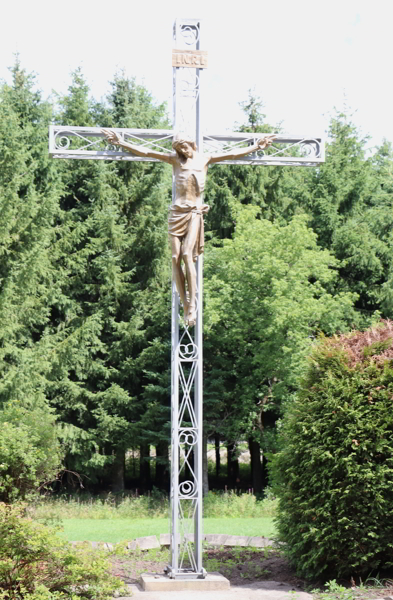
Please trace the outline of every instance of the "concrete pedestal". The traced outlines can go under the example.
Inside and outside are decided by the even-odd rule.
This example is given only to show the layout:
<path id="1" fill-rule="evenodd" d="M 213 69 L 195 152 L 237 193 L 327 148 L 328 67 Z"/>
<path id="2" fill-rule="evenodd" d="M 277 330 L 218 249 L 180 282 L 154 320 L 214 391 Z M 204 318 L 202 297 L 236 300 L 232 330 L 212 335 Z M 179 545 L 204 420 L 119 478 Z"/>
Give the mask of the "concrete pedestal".
<path id="1" fill-rule="evenodd" d="M 144 591 L 159 591 L 163 592 L 186 591 L 213 591 L 226 590 L 230 588 L 230 581 L 218 573 L 208 573 L 205 579 L 170 579 L 167 575 L 151 573 L 146 573 L 141 575 L 140 579 L 140 583 Z"/>

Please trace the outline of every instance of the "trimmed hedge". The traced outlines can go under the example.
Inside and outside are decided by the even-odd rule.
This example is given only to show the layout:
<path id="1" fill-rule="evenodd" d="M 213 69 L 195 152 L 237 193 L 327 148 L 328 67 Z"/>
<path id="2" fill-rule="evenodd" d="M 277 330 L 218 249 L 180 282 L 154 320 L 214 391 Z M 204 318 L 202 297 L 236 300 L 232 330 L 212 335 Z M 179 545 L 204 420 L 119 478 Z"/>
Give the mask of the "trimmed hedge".
<path id="1" fill-rule="evenodd" d="M 310 358 L 308 370 L 301 384 L 301 389 L 285 418 L 280 436 L 282 449 L 273 459 L 273 470 L 279 501 L 277 524 L 280 539 L 285 543 L 286 553 L 300 576 L 308 578 L 357 577 L 393 565 L 393 323 L 385 321 L 366 332 L 357 332 L 330 339 L 323 339 L 317 344 Z"/>

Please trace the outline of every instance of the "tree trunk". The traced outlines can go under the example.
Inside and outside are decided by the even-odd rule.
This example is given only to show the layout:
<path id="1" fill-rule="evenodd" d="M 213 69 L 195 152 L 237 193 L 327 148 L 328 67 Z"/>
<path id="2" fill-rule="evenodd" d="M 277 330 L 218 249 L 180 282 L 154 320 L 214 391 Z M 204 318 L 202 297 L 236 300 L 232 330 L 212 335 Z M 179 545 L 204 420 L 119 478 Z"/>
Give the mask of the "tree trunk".
<path id="1" fill-rule="evenodd" d="M 216 471 L 216 479 L 217 479 L 216 483 L 217 485 L 219 479 L 220 473 L 220 436 L 217 432 L 215 435 L 215 447 Z"/>
<path id="2" fill-rule="evenodd" d="M 169 490 L 169 461 L 168 457 L 169 449 L 169 445 L 167 441 L 160 441 L 156 447 L 156 463 L 155 484 L 157 488 L 162 489 Z"/>
<path id="3" fill-rule="evenodd" d="M 203 441 L 202 452 L 203 460 L 202 458 L 203 466 L 202 464 L 203 476 L 203 496 L 207 495 L 209 490 L 208 471 L 208 458 L 207 454 L 208 446 L 207 434 L 203 433 Z"/>
<path id="4" fill-rule="evenodd" d="M 236 442 L 228 442 L 227 447 L 228 464 L 227 466 L 228 472 L 227 470 L 228 478 L 228 486 L 233 489 L 238 487 L 239 479 L 239 463 L 236 454 Z"/>
<path id="5" fill-rule="evenodd" d="M 252 486 L 256 494 L 261 494 L 263 487 L 261 455 L 261 451 L 260 444 L 254 440 L 250 438 L 248 442 L 251 460 L 251 466 Z"/>
<path id="6" fill-rule="evenodd" d="M 262 489 L 263 489 L 269 485 L 269 475 L 267 467 L 267 460 L 265 454 L 266 453 L 263 453 L 262 462 Z"/>
<path id="7" fill-rule="evenodd" d="M 151 483 L 150 458 L 150 444 L 140 444 L 140 485 L 142 490 L 147 490 L 151 488 Z"/>
<path id="8" fill-rule="evenodd" d="M 110 487 L 113 492 L 123 492 L 125 487 L 124 483 L 125 479 L 125 453 L 124 449 L 117 449 L 113 451 L 114 456 L 115 454 L 115 459 L 111 467 L 110 474 Z"/>

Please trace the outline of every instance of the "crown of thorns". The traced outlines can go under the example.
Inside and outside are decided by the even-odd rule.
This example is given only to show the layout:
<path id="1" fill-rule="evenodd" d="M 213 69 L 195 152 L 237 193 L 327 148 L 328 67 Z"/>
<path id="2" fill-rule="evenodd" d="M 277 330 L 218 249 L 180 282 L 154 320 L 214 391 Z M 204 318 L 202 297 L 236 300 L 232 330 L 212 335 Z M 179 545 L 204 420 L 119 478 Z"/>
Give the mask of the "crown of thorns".
<path id="1" fill-rule="evenodd" d="M 197 148 L 195 140 L 191 138 L 188 134 L 178 133 L 174 135 L 172 143 L 172 147 L 175 151 L 184 143 L 188 143 L 192 146 L 195 151 Z"/>

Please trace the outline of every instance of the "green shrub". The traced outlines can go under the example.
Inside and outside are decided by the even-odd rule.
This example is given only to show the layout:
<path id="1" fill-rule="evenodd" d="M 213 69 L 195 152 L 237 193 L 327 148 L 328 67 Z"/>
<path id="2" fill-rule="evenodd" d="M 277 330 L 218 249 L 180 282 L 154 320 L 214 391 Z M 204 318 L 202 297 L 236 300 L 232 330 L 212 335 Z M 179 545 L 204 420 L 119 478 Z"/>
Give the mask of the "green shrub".
<path id="1" fill-rule="evenodd" d="M 287 554 L 301 576 L 310 578 L 354 576 L 368 574 L 372 571 L 393 565 L 393 366 L 393 323 L 385 321 L 370 330 L 322 340 L 317 344 L 310 358 L 308 371 L 301 383 L 301 390 L 284 419 L 280 436 L 282 450 L 276 456 L 273 462 L 273 470 L 279 502 L 277 524 L 280 538 L 286 545 Z"/>
<path id="2" fill-rule="evenodd" d="M 39 485 L 54 478 L 60 469 L 61 455 L 57 435 L 54 416 L 45 403 L 26 407 L 17 401 L 9 401 L 0 407 L 0 501 L 8 503 L 21 499 L 25 499 L 31 492 L 36 491 Z"/>
<path id="3" fill-rule="evenodd" d="M 76 550 L 60 539 L 56 531 L 24 517 L 24 508 L 0 504 L 0 600 L 66 600 L 82 598 L 86 599 L 103 600 L 112 598 L 115 591 L 123 588 L 120 580 L 110 575 L 108 562 L 103 553 L 86 548 Z"/>

